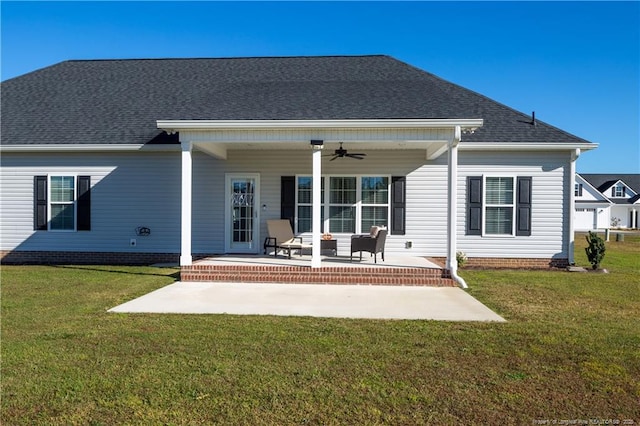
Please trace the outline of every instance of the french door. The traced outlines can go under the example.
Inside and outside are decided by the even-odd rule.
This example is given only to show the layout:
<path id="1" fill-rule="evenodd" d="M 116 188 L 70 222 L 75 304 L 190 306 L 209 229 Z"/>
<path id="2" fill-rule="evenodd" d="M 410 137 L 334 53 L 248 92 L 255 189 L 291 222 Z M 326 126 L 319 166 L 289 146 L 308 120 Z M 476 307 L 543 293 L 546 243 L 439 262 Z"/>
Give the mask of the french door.
<path id="1" fill-rule="evenodd" d="M 226 193 L 225 202 L 225 249 L 227 253 L 257 253 L 260 247 L 259 240 L 260 223 L 259 210 L 259 174 L 227 174 L 225 180 Z"/>

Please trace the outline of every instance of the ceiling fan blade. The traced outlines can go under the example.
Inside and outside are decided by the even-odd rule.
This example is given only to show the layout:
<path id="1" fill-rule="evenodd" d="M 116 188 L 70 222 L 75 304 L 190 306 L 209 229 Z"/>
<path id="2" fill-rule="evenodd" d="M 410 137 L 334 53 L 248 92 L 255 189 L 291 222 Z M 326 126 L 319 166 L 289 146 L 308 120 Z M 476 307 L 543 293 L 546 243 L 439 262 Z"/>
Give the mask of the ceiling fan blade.
<path id="1" fill-rule="evenodd" d="M 359 154 L 346 154 L 346 156 L 351 158 L 361 160 L 365 158 Z"/>
<path id="2" fill-rule="evenodd" d="M 341 156 L 339 155 L 334 155 L 333 158 L 332 158 L 328 161 L 333 161 Z"/>

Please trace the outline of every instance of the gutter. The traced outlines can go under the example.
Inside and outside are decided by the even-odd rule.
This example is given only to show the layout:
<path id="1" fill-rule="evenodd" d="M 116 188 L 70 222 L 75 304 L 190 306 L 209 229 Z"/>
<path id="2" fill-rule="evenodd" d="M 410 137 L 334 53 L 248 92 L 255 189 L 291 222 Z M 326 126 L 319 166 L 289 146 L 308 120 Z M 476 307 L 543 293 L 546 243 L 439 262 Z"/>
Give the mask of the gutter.
<path id="1" fill-rule="evenodd" d="M 0 145 L 0 152 L 82 152 L 133 151 L 150 151 L 155 152 L 180 151 L 180 144 L 88 144 L 77 143 L 79 144 L 30 144 Z"/>
<path id="2" fill-rule="evenodd" d="M 568 142 L 557 143 L 541 142 L 514 142 L 510 143 L 506 142 L 463 142 L 459 144 L 459 150 L 468 151 L 497 150 L 502 151 L 563 151 L 579 149 L 583 152 L 597 148 L 600 144 L 588 142 L 581 143 L 581 142 L 572 143 Z"/>
<path id="3" fill-rule="evenodd" d="M 164 130 L 169 133 L 184 130 L 270 130 L 293 129 L 366 129 L 395 128 L 399 129 L 420 128 L 448 129 L 455 126 L 471 131 L 483 126 L 483 119 L 359 119 L 301 120 L 156 120 L 157 128 Z"/>

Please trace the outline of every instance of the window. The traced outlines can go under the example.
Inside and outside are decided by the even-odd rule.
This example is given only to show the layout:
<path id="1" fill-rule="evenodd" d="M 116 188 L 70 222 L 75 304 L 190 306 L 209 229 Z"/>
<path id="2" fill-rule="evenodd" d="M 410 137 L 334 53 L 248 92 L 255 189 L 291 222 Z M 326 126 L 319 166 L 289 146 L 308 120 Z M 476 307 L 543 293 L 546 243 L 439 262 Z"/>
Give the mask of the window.
<path id="1" fill-rule="evenodd" d="M 357 194 L 356 177 L 331 177 L 329 191 L 329 232 L 334 233 L 352 233 L 356 232 L 356 210 Z"/>
<path id="2" fill-rule="evenodd" d="M 49 209 L 50 213 L 49 226 L 50 230 L 75 230 L 75 178 L 72 176 L 51 176 L 50 179 Z"/>
<path id="3" fill-rule="evenodd" d="M 512 177 L 487 177 L 485 183 L 485 234 L 490 235 L 513 235 L 514 203 L 514 183 Z"/>
<path id="4" fill-rule="evenodd" d="M 516 177 L 480 176 L 468 176 L 467 181 L 467 200 L 466 235 L 491 236 L 530 236 L 532 231 L 532 177 L 520 176 Z"/>
<path id="5" fill-rule="evenodd" d="M 612 196 L 620 198 L 625 196 L 625 185 L 620 182 L 614 186 Z"/>
<path id="6" fill-rule="evenodd" d="M 45 176 L 34 176 L 34 230 L 45 231 L 87 231 L 91 229 L 91 202 L 90 198 L 91 176 L 55 175 Z"/>
<path id="7" fill-rule="evenodd" d="M 388 226 L 390 203 L 389 177 L 363 176 L 331 176 L 322 178 L 321 199 L 321 220 L 322 232 L 341 233 L 356 233 L 368 231 L 371 226 Z M 312 227 L 312 178 L 308 176 L 299 176 L 296 180 L 296 196 L 297 232 L 310 232 Z"/>
<path id="8" fill-rule="evenodd" d="M 361 182 L 362 203 L 361 226 L 362 231 L 370 229 L 373 226 L 378 226 L 382 224 L 386 225 L 388 221 L 389 201 L 389 179 L 386 177 L 362 177 Z"/>
<path id="9" fill-rule="evenodd" d="M 579 197 L 583 196 L 582 195 L 583 185 L 578 183 L 575 183 L 574 190 L 574 196 Z"/>
<path id="10" fill-rule="evenodd" d="M 297 184 L 297 232 L 312 232 L 312 178 L 305 176 L 303 177 L 298 177 Z M 324 225 L 323 221 L 324 217 L 324 178 L 321 178 L 321 201 L 322 205 L 321 210 L 322 214 L 321 219 L 321 231 L 324 232 Z"/>

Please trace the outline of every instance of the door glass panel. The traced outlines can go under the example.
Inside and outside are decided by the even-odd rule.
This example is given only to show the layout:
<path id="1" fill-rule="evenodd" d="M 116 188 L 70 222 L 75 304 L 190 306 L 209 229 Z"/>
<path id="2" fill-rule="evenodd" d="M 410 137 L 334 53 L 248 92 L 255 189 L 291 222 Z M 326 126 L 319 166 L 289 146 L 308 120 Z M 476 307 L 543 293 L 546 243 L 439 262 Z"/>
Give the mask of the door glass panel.
<path id="1" fill-rule="evenodd" d="M 254 179 L 234 179 L 231 184 L 232 188 L 230 201 L 232 214 L 232 233 L 232 243 L 247 243 L 251 244 L 253 242 L 254 220 L 254 211 L 255 183 Z"/>

